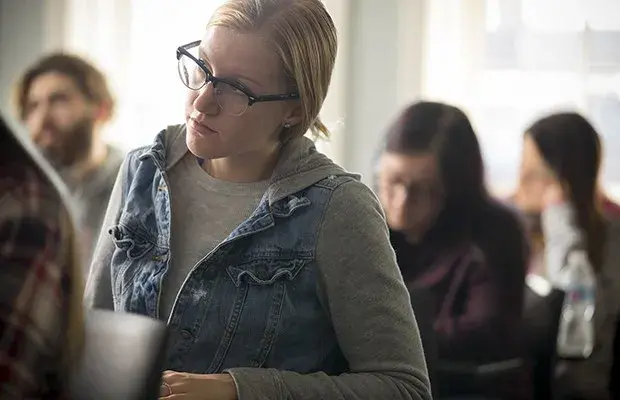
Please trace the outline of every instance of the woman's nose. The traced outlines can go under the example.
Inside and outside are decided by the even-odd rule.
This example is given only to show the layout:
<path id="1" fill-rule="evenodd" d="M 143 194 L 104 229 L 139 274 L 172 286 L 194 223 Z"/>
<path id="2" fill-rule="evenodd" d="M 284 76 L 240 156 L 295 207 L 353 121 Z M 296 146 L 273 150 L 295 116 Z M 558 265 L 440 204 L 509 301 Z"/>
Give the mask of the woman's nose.
<path id="1" fill-rule="evenodd" d="M 197 91 L 197 94 L 193 102 L 194 107 L 196 110 L 208 115 L 217 115 L 220 111 L 220 107 L 217 101 L 215 88 L 212 82 L 207 82 L 201 89 Z"/>

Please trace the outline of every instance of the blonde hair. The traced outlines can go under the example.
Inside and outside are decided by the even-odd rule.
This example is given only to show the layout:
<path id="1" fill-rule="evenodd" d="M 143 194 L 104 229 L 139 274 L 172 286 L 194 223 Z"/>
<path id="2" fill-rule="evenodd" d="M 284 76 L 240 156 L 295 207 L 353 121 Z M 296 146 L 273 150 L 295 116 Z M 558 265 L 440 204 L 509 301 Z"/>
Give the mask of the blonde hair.
<path id="1" fill-rule="evenodd" d="M 244 32 L 256 32 L 267 33 L 278 53 L 287 76 L 292 81 L 293 87 L 299 92 L 302 111 L 302 123 L 285 130 L 283 140 L 304 135 L 309 129 L 315 138 L 321 137 L 328 138 L 330 134 L 328 129 L 318 116 L 328 91 L 337 51 L 337 32 L 332 19 L 321 0 L 229 0 L 215 10 L 207 27 L 220 26 Z"/>

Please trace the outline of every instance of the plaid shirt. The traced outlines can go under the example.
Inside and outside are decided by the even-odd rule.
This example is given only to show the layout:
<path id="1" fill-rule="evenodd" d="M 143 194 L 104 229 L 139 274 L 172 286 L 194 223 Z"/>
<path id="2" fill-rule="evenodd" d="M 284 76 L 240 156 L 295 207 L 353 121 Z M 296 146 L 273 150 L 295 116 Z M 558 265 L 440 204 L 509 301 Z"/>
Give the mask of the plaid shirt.
<path id="1" fill-rule="evenodd" d="M 65 340 L 68 309 L 68 288 L 71 283 L 68 268 L 71 264 L 66 243 L 68 214 L 55 187 L 38 169 L 35 163 L 25 156 L 22 162 L 11 164 L 0 162 L 0 398 L 56 398 L 60 380 L 62 347 Z"/>

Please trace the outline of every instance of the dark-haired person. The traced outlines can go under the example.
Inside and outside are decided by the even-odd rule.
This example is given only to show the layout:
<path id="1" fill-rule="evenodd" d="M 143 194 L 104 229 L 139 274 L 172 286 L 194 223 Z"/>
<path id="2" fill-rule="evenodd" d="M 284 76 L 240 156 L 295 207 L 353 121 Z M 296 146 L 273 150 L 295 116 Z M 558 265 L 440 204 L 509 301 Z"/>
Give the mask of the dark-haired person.
<path id="1" fill-rule="evenodd" d="M 434 309 L 433 321 L 439 359 L 437 376 L 438 396 L 478 395 L 508 399 L 528 399 L 531 395 L 527 371 L 517 361 L 521 356 L 519 333 L 521 320 L 524 282 L 528 256 L 525 234 L 516 215 L 490 198 L 484 183 L 483 162 L 477 137 L 467 117 L 461 110 L 446 104 L 431 102 L 417 102 L 404 110 L 387 132 L 384 148 L 379 158 L 377 175 L 379 196 L 384 207 L 401 271 L 410 290 L 425 290 L 434 301 L 426 306 Z M 483 377 L 472 372 L 480 365 L 496 366 L 497 372 Z M 441 367 L 447 365 L 454 369 L 469 370 L 473 373 L 454 374 Z M 500 372 L 507 365 L 514 365 Z"/>
<path id="2" fill-rule="evenodd" d="M 84 255 L 88 259 L 97 238 L 112 189 L 124 155 L 117 149 L 106 144 L 102 137 L 102 129 L 112 116 L 114 109 L 114 101 L 103 73 L 90 63 L 74 54 L 53 53 L 42 58 L 26 70 L 16 87 L 16 106 L 19 117 L 27 127 L 32 139 L 68 186 L 75 204 L 76 216 L 85 248 Z"/>
<path id="3" fill-rule="evenodd" d="M 525 214 L 529 222 L 532 247 L 533 251 L 530 272 L 548 279 L 552 285 L 566 289 L 565 266 L 570 253 L 576 249 L 586 250 L 592 271 L 597 277 L 595 313 L 595 344 L 593 354 L 585 361 L 561 362 L 558 373 L 560 377 L 558 389 L 562 391 L 563 398 L 597 400 L 610 399 L 609 385 L 613 358 L 613 344 L 620 307 L 620 225 L 613 215 L 614 206 L 599 190 L 599 171 L 601 160 L 601 144 L 599 136 L 591 124 L 582 116 L 576 113 L 565 112 L 550 115 L 538 120 L 527 129 L 524 136 L 519 185 L 513 201 Z"/>
<path id="4" fill-rule="evenodd" d="M 526 237 L 517 216 L 490 197 L 485 186 L 482 156 L 476 135 L 467 117 L 461 110 L 446 104 L 431 102 L 417 102 L 406 108 L 388 130 L 383 150 L 378 161 L 378 192 L 385 210 L 400 268 L 410 290 L 424 290 L 435 300 L 427 306 L 433 309 L 433 323 L 439 361 L 438 381 L 439 397 L 470 395 L 520 399 L 531 398 L 527 368 L 516 360 L 522 357 L 520 332 L 524 282 L 528 256 Z M 473 371 L 480 365 L 496 366 L 498 372 L 484 376 L 473 373 L 453 374 L 442 366 Z M 514 362 L 514 366 L 500 372 L 505 364 Z"/>

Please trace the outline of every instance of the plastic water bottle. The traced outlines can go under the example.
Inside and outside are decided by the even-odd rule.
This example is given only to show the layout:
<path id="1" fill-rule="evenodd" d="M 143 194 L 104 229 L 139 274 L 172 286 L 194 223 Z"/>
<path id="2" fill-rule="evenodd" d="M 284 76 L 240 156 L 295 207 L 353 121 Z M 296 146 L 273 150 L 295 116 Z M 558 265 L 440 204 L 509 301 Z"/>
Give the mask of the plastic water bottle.
<path id="1" fill-rule="evenodd" d="M 585 359 L 589 357 L 593 350 L 595 339 L 594 320 L 596 285 L 595 278 L 586 252 L 581 250 L 570 252 L 566 269 L 566 293 L 561 316 L 557 344 L 558 355 L 563 358 L 574 359 Z"/>

